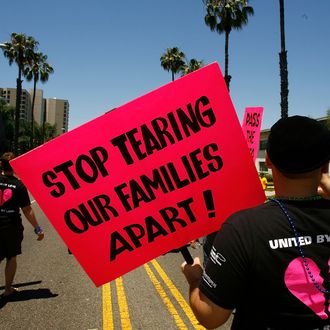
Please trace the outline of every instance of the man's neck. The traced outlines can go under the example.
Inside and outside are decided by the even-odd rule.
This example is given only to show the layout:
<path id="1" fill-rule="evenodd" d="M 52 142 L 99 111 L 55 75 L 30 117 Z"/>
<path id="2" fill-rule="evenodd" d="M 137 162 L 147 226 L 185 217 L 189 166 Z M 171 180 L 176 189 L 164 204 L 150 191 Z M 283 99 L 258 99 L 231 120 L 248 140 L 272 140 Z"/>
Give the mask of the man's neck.
<path id="1" fill-rule="evenodd" d="M 277 197 L 282 198 L 286 197 L 295 198 L 306 198 L 317 195 L 317 191 L 320 180 L 318 176 L 302 178 L 286 178 L 283 174 L 279 173 L 274 175 L 274 183 L 275 193 Z"/>

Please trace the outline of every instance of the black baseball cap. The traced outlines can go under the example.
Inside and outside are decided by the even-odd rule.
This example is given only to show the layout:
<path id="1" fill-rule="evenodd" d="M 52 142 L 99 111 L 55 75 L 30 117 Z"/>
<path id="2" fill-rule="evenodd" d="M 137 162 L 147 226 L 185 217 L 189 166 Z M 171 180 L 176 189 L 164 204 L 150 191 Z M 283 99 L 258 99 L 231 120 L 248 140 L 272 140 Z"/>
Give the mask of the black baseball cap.
<path id="1" fill-rule="evenodd" d="M 330 132 L 328 127 L 319 121 L 303 116 L 296 115 L 278 120 L 271 128 L 270 134 L 268 139 L 267 148 L 268 157 L 276 168 L 285 173 L 304 173 L 309 172 L 321 167 L 325 163 L 330 160 Z"/>

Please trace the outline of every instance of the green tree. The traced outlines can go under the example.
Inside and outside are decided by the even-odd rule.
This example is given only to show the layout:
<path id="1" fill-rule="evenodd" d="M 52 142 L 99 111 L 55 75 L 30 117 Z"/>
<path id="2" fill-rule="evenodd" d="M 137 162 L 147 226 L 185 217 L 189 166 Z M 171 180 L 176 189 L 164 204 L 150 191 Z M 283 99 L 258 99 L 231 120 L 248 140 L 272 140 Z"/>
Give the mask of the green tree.
<path id="1" fill-rule="evenodd" d="M 198 60 L 193 58 L 186 64 L 181 68 L 181 72 L 182 76 L 183 76 L 199 69 L 203 67 L 204 65 L 202 60 Z"/>
<path id="2" fill-rule="evenodd" d="M 40 52 L 32 53 L 31 59 L 30 57 L 28 65 L 24 71 L 24 75 L 28 81 L 33 80 L 33 95 L 32 100 L 31 123 L 31 129 L 30 144 L 32 149 L 33 144 L 34 134 L 34 112 L 35 98 L 37 82 L 40 80 L 43 83 L 47 82 L 50 74 L 54 72 L 54 69 L 48 64 L 47 60 L 47 56 Z"/>
<path id="3" fill-rule="evenodd" d="M 41 127 L 40 125 L 40 131 L 39 136 L 40 134 L 41 138 L 40 144 L 44 143 L 51 140 L 57 136 L 58 137 L 56 124 L 54 125 L 49 124 L 51 123 L 46 122 L 45 121 Z"/>
<path id="4" fill-rule="evenodd" d="M 49 123 L 45 123 L 44 125 L 40 125 L 36 122 L 34 122 L 34 127 L 33 129 L 35 133 L 35 138 L 31 147 L 30 135 L 31 137 L 31 127 L 30 123 L 26 121 L 21 121 L 21 133 L 19 137 L 19 147 L 22 153 L 24 153 L 43 144 L 43 143 L 55 138 L 58 134 L 57 135 L 56 125 L 52 125 Z"/>
<path id="5" fill-rule="evenodd" d="M 185 64 L 185 54 L 181 51 L 180 51 L 178 47 L 174 47 L 172 48 L 167 48 L 166 52 L 162 55 L 160 59 L 162 68 L 167 71 L 171 71 L 172 75 L 172 81 L 174 81 L 175 75 L 176 74 L 180 72 Z"/>
<path id="6" fill-rule="evenodd" d="M 280 105 L 281 109 L 281 118 L 285 118 L 288 117 L 288 92 L 289 94 L 288 85 L 288 80 L 287 57 L 287 52 L 285 46 L 285 26 L 284 11 L 285 13 L 284 6 L 284 0 L 279 0 L 280 12 L 280 25 L 281 51 L 279 54 L 280 75 L 281 99 Z"/>
<path id="7" fill-rule="evenodd" d="M 33 37 L 22 34 L 18 34 L 14 32 L 11 35 L 11 39 L 9 42 L 5 42 L 1 48 L 3 49 L 4 55 L 8 59 L 10 66 L 15 62 L 18 67 L 18 76 L 16 80 L 16 89 L 17 95 L 16 95 L 15 118 L 14 141 L 13 151 L 18 155 L 18 141 L 20 126 L 20 110 L 22 87 L 22 77 L 26 66 L 33 55 L 37 47 L 38 43 Z"/>
<path id="8" fill-rule="evenodd" d="M 18 147 L 22 154 L 54 138 L 58 135 L 57 132 L 56 125 L 52 125 L 49 123 L 45 123 L 45 125 L 40 125 L 36 122 L 34 122 L 34 126 L 35 138 L 32 146 L 30 145 L 31 127 L 30 123 L 24 120 L 21 120 L 20 127 L 20 134 L 18 140 Z M 0 132 L 3 128 L 4 133 L 2 137 L 0 133 L 0 153 L 13 150 L 14 128 L 14 124 L 15 120 L 14 115 L 15 111 L 15 107 L 8 105 L 0 96 L 0 125 L 3 124 L 3 127 L 0 126 Z"/>
<path id="9" fill-rule="evenodd" d="M 224 78 L 226 82 L 229 91 L 231 77 L 228 73 L 229 61 L 229 37 L 230 33 L 233 29 L 238 30 L 242 29 L 244 25 L 248 24 L 248 17 L 253 15 L 254 11 L 252 7 L 248 5 L 248 0 L 203 0 L 204 6 L 205 4 L 206 14 L 204 18 L 205 24 L 210 27 L 211 31 L 215 31 L 220 34 L 225 34 L 225 73 Z"/>
<path id="10" fill-rule="evenodd" d="M 0 99 L 0 112 L 1 120 L 2 128 L 1 126 L 2 132 L 2 134 L 0 144 L 0 151 L 1 153 L 9 150 L 13 150 L 14 126 L 14 115 L 15 109 L 13 106 L 9 106 L 1 97 Z"/>
<path id="11" fill-rule="evenodd" d="M 18 147 L 20 151 L 21 154 L 23 154 L 27 152 L 33 148 L 30 145 L 31 128 L 29 122 L 24 120 L 22 120 L 20 124 L 20 134 L 18 140 Z"/>

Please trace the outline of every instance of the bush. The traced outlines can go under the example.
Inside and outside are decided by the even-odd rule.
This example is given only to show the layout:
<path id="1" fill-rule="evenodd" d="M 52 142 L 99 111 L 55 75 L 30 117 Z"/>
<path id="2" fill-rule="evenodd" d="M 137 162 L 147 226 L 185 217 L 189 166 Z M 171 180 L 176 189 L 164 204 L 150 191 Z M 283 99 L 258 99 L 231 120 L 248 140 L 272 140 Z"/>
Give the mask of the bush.
<path id="1" fill-rule="evenodd" d="M 273 178 L 271 173 L 265 173 L 265 176 L 268 182 L 269 183 L 273 183 Z"/>

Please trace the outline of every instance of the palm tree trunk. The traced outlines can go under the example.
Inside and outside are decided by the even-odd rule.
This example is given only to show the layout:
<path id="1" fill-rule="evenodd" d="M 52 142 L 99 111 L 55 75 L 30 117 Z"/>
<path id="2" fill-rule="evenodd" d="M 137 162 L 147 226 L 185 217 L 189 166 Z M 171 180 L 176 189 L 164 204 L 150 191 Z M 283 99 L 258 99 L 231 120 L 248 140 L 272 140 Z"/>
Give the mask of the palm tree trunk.
<path id="1" fill-rule="evenodd" d="M 22 82 L 21 78 L 22 74 L 21 70 L 19 67 L 18 76 L 18 77 L 16 81 L 16 101 L 15 116 L 14 135 L 14 144 L 13 146 L 14 152 L 17 156 L 19 154 L 18 141 L 19 135 L 20 115 L 21 94 L 22 92 Z"/>
<path id="2" fill-rule="evenodd" d="M 226 31 L 225 34 L 225 74 L 224 78 L 227 86 L 228 92 L 230 89 L 230 83 L 231 77 L 228 73 L 229 63 L 229 31 Z"/>
<path id="3" fill-rule="evenodd" d="M 174 71 L 171 71 L 172 75 L 172 82 L 173 82 L 175 77 L 174 76 Z"/>
<path id="4" fill-rule="evenodd" d="M 45 131 L 46 115 L 46 108 L 44 105 L 43 114 L 42 129 L 42 143 L 46 142 L 45 141 Z"/>
<path id="5" fill-rule="evenodd" d="M 281 89 L 281 104 L 280 102 L 281 110 L 281 118 L 285 118 L 288 117 L 288 95 L 289 91 L 288 88 L 288 81 L 287 58 L 287 52 L 285 48 L 285 41 L 284 6 L 284 0 L 279 0 L 280 8 L 280 22 L 281 44 L 281 51 L 279 54 L 280 75 L 281 83 L 280 82 Z"/>
<path id="6" fill-rule="evenodd" d="M 34 110 L 35 100 L 36 86 L 37 82 L 35 78 L 34 80 L 33 95 L 32 101 L 31 122 L 31 131 L 30 142 L 30 146 L 31 150 L 33 148 L 34 134 Z"/>

